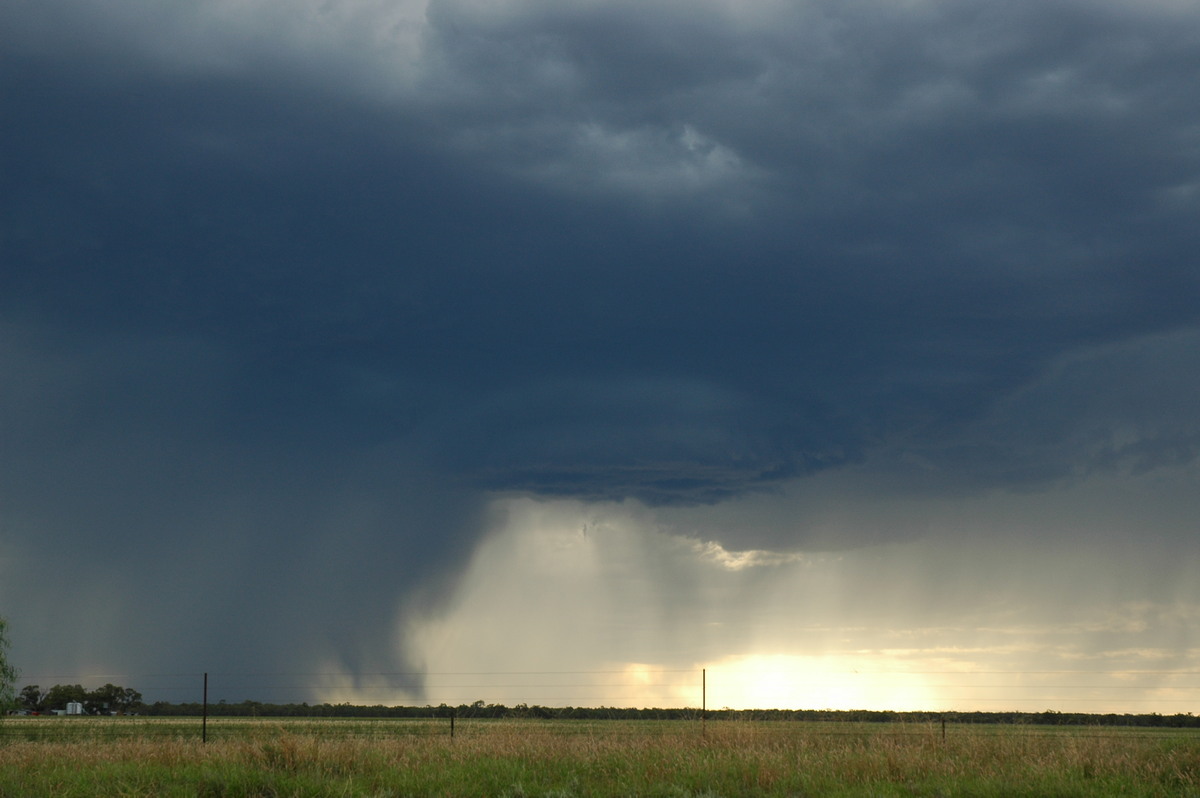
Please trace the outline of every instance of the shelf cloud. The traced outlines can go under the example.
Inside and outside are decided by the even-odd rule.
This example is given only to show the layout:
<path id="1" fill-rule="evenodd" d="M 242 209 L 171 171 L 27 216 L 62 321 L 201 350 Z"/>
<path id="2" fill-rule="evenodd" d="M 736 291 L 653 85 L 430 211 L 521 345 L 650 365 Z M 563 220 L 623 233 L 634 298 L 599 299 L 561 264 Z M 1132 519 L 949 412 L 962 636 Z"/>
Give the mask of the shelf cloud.
<path id="1" fill-rule="evenodd" d="M 1076 587 L 1091 618 L 1139 615 L 1155 650 L 1193 650 L 1185 623 L 1197 600 L 1181 573 L 1158 585 L 1147 565 L 1129 568 L 1130 583 L 1097 593 L 1096 580 L 1121 579 L 1117 561 L 1195 562 L 1199 284 L 1199 11 L 1180 3 L 940 2 L 413 1 L 96 3 L 18 3 L 0 22 L 0 87 L 9 124 L 0 129 L 0 436 L 0 612 L 11 620 L 15 661 L 27 673 L 331 670 L 343 675 L 449 667 L 429 642 L 491 585 L 519 618 L 523 599 L 479 559 L 498 539 L 536 548 L 588 523 L 615 536 L 600 551 L 665 576 L 621 662 L 693 664 L 746 655 L 785 655 L 786 618 L 808 595 L 791 587 L 819 557 L 841 589 L 884 601 L 874 586 L 920 571 L 935 552 L 957 551 L 944 567 L 997 580 L 996 563 L 1068 562 L 1074 550 L 1088 566 L 1058 572 L 1064 584 L 997 615 L 956 594 L 962 617 L 943 620 L 965 640 L 1024 618 L 1069 623 L 1051 609 Z M 676 657 L 656 647 L 668 625 L 685 637 L 753 613 L 781 620 L 760 638 L 719 638 Z M 669 608 L 709 568 L 730 605 L 674 619 Z M 600 613 L 602 582 L 582 581 L 556 622 Z M 897 626 L 933 628 L 915 586 Z M 850 623 L 858 609 L 825 604 L 817 624 Z M 859 559 L 901 550 L 888 580 Z M 507 561 L 505 573 L 545 578 L 533 560 Z"/>

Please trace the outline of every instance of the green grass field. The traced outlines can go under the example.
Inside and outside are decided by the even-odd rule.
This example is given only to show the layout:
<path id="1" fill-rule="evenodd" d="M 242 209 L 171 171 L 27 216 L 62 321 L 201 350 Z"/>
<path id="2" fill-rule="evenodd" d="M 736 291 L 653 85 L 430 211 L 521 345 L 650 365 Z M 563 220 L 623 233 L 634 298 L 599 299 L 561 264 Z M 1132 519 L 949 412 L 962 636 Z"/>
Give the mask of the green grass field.
<path id="1" fill-rule="evenodd" d="M 948 726 L 944 738 L 940 725 L 765 722 L 606 721 L 460 720 L 451 739 L 448 720 L 209 719 L 206 744 L 201 742 L 200 719 L 126 718 L 11 718 L 0 721 L 0 796 L 630 796 L 1200 796 L 1200 733 L 1195 730 L 1012 726 Z"/>

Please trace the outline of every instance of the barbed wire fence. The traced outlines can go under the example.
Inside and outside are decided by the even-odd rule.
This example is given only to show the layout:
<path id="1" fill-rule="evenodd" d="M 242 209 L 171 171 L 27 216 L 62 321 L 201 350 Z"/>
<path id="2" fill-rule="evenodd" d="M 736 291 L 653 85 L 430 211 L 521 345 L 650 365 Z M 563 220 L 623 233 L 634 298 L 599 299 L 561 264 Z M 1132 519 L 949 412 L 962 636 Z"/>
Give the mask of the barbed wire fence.
<path id="1" fill-rule="evenodd" d="M 1043 720 L 1066 716 L 1093 716 L 1096 723 L 1120 724 L 1121 718 L 1164 719 L 1162 725 L 1200 727 L 1200 717 L 1192 724 L 1192 712 L 1200 703 L 1200 670 L 1002 670 L 765 672 L 724 669 L 682 669 L 629 668 L 617 670 L 549 671 L 320 673 L 244 672 L 112 674 L 38 674 L 25 677 L 21 684 L 38 685 L 43 691 L 55 685 L 80 685 L 89 690 L 108 683 L 137 690 L 143 698 L 138 717 L 161 715 L 179 718 L 320 718 L 341 717 L 363 721 L 347 734 L 397 734 L 396 720 L 428 721 L 408 728 L 414 733 L 461 733 L 462 721 L 535 718 L 653 718 L 700 721 L 701 726 L 711 719 L 936 720 L 962 722 L 1000 713 Z M 28 729 L 4 723 L 0 736 L 26 734 Z M 113 734 L 127 719 L 114 718 Z"/>
<path id="2" fill-rule="evenodd" d="M 1200 670 L 1154 669 L 961 670 L 769 672 L 711 668 L 685 669 L 629 668 L 612 670 L 327 673 L 315 672 L 208 672 L 210 696 L 219 701 L 273 704 L 345 704 L 430 706 L 484 704 L 559 707 L 655 707 L 677 709 L 889 709 L 895 711 L 987 711 L 998 704 L 1011 711 L 1073 711 L 1128 714 L 1185 712 L 1200 705 Z M 23 675 L 19 685 L 81 685 L 89 690 L 110 682 L 142 693 L 144 703 L 193 703 L 202 699 L 204 672 L 170 673 L 56 673 Z M 871 706 L 852 705 L 856 698 L 865 699 Z M 746 703 L 754 698 L 764 699 L 760 704 Z"/>

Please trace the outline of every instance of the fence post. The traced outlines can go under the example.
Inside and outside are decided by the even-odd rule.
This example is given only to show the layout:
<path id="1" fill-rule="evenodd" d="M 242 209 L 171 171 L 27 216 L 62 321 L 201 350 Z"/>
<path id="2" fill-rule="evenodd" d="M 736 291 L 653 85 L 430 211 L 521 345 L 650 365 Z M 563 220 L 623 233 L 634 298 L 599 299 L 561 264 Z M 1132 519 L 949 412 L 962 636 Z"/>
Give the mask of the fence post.
<path id="1" fill-rule="evenodd" d="M 206 743 L 207 739 L 207 718 L 208 696 L 208 674 L 206 671 L 203 676 L 202 732 L 202 743 Z"/>
<path id="2" fill-rule="evenodd" d="M 702 736 L 706 736 L 706 669 L 702 669 L 702 708 L 701 712 L 702 726 Z"/>
<path id="3" fill-rule="evenodd" d="M 451 708 L 450 719 L 450 737 L 453 739 L 455 736 L 455 730 L 456 708 Z"/>

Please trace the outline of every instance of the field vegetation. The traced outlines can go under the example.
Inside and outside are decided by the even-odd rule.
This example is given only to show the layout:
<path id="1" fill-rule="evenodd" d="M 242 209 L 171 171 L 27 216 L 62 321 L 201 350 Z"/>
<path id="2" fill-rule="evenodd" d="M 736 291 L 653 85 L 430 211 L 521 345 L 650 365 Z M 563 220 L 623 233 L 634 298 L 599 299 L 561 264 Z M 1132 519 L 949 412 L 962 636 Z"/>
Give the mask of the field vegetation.
<path id="1" fill-rule="evenodd" d="M 56 717 L 0 720 L 0 796 L 413 796 L 931 796 L 1151 796 L 1200 795 L 1200 734 L 1191 729 L 949 725 L 853 723 L 518 720 L 460 720 L 451 736 L 448 720 L 209 719 L 203 743 L 199 719 Z"/>

